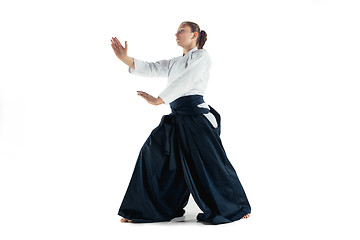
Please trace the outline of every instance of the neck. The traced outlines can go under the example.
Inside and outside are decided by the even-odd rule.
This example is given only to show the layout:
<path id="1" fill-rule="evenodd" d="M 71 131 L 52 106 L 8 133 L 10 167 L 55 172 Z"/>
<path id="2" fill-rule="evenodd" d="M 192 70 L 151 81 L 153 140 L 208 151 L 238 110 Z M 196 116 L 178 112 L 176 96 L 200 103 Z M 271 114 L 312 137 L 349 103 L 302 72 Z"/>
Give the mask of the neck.
<path id="1" fill-rule="evenodd" d="M 195 47 L 197 46 L 195 45 L 193 45 L 189 47 L 184 47 L 183 50 L 183 56 L 187 54 L 189 51 Z"/>

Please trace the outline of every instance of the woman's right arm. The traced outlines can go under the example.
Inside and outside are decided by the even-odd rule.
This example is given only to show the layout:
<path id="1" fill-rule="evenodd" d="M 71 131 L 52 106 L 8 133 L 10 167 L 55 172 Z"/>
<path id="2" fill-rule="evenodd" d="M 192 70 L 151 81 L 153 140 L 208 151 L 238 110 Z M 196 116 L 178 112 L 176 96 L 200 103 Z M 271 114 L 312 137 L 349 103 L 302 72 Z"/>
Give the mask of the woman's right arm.
<path id="1" fill-rule="evenodd" d="M 162 60 L 155 62 L 148 62 L 135 58 L 129 57 L 127 54 L 127 41 L 125 41 L 125 49 L 121 44 L 120 42 L 116 37 L 111 40 L 112 41 L 111 45 L 117 57 L 129 67 L 128 71 L 137 75 L 147 77 L 167 77 L 168 75 L 169 67 L 171 59 L 169 60 Z"/>
<path id="2" fill-rule="evenodd" d="M 128 56 L 127 53 L 127 41 L 125 41 L 125 49 L 122 45 L 118 39 L 113 37 L 111 41 L 112 43 L 111 45 L 117 57 L 131 68 L 135 69 L 134 60 L 134 59 Z"/>

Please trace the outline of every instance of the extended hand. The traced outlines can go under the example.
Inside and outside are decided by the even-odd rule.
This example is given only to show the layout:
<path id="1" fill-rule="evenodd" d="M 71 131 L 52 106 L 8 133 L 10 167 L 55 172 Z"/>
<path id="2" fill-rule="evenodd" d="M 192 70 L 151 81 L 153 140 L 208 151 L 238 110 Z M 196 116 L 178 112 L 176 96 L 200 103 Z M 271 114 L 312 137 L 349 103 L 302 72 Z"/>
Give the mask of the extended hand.
<path id="1" fill-rule="evenodd" d="M 119 40 L 115 37 L 115 38 L 113 37 L 111 41 L 112 43 L 111 45 L 116 55 L 120 60 L 125 59 L 123 58 L 127 56 L 127 49 L 128 49 L 127 45 L 127 41 L 125 41 L 125 47 L 123 47 Z"/>
<path id="2" fill-rule="evenodd" d="M 144 98 L 147 102 L 153 105 L 158 105 L 164 103 L 164 102 L 160 97 L 156 98 L 149 94 L 145 92 L 141 91 L 137 91 L 140 96 Z"/>

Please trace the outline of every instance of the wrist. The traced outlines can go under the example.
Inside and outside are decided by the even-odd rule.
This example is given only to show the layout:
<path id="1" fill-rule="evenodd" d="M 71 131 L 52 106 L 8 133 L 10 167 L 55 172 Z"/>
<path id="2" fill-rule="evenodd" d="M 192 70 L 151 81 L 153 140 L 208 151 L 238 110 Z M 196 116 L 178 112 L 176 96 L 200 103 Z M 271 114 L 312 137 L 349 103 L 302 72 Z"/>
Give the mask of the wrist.
<path id="1" fill-rule="evenodd" d="M 121 58 L 119 58 L 120 60 L 130 67 L 133 68 L 134 64 L 134 62 L 133 58 L 128 56 L 127 54 L 126 56 L 125 56 Z"/>
<path id="2" fill-rule="evenodd" d="M 163 100 L 161 97 L 158 97 L 157 100 L 157 105 L 159 105 L 165 102 Z"/>

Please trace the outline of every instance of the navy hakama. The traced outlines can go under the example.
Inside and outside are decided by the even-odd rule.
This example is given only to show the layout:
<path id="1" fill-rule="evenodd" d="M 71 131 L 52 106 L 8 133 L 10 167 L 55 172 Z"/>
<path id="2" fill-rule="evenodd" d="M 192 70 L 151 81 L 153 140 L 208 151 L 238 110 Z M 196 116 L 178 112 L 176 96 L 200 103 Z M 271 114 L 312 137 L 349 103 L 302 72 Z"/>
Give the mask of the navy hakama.
<path id="1" fill-rule="evenodd" d="M 152 222 L 169 221 L 173 218 L 183 216 L 185 212 L 184 208 L 187 204 L 191 192 L 196 203 L 203 212 L 197 215 L 197 220 L 213 224 L 228 223 L 241 219 L 245 215 L 251 212 L 251 207 L 236 172 L 227 157 L 220 138 L 220 114 L 209 105 L 210 109 L 196 106 L 204 102 L 202 95 L 189 95 L 181 97 L 170 103 L 172 113 L 163 116 L 159 125 L 153 130 L 141 149 L 129 184 L 118 213 L 125 218 L 139 222 Z M 216 117 L 217 127 L 215 128 L 203 114 L 210 112 Z"/>

